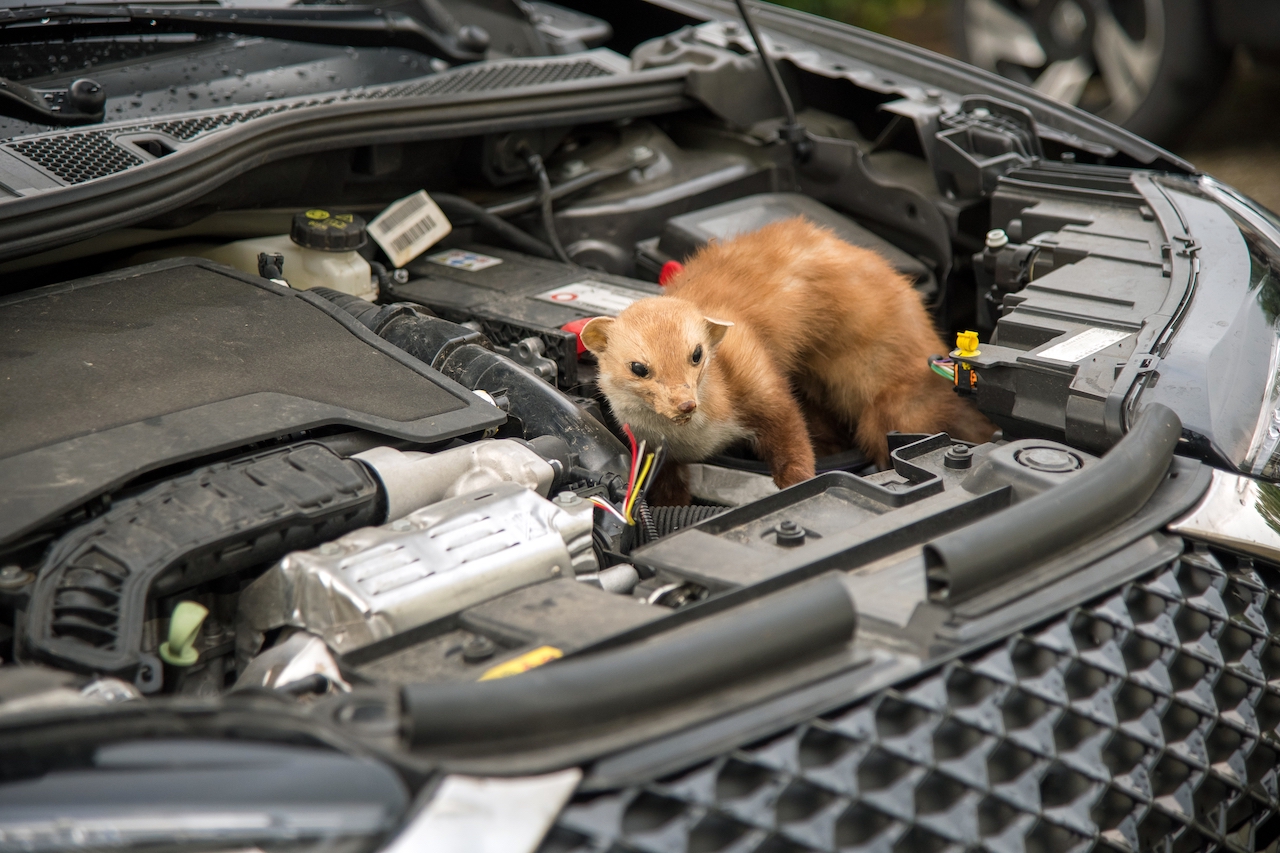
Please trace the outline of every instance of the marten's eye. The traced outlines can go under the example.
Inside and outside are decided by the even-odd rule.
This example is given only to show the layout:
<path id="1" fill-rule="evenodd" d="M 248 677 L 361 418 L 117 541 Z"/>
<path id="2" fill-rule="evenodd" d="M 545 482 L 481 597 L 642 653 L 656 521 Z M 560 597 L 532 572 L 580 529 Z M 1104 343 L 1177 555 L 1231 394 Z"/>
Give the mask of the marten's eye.
<path id="1" fill-rule="evenodd" d="M 701 344 L 698 344 L 695 348 L 692 354 L 691 359 L 693 365 L 699 365 L 703 356 L 703 348 Z"/>
<path id="2" fill-rule="evenodd" d="M 629 366 L 632 373 L 637 377 L 644 378 L 649 375 L 649 370 L 644 364 L 637 362 L 631 362 Z"/>

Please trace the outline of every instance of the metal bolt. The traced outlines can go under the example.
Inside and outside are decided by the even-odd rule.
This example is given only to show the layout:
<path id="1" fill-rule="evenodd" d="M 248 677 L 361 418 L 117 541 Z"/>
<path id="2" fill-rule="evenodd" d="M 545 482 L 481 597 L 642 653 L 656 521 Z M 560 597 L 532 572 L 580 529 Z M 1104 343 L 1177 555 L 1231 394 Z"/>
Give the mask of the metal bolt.
<path id="1" fill-rule="evenodd" d="M 340 546 L 333 542 L 325 542 L 319 548 L 319 552 L 324 555 L 333 555 L 338 553 L 342 550 Z"/>
<path id="2" fill-rule="evenodd" d="M 972 452 L 970 448 L 964 445 L 956 444 L 948 448 L 944 455 L 944 463 L 945 467 L 953 469 L 966 469 L 970 467 L 972 463 Z"/>
<path id="3" fill-rule="evenodd" d="M 412 526 L 411 522 L 407 519 L 400 519 L 392 523 L 391 528 L 396 531 L 401 532 L 410 530 Z"/>
<path id="4" fill-rule="evenodd" d="M 589 170 L 586 163 L 578 158 L 565 163 L 562 169 L 562 173 L 565 178 L 572 178 L 582 174 Z"/>
<path id="5" fill-rule="evenodd" d="M 11 564 L 0 567 L 0 590 L 15 590 L 30 583 L 34 578 L 33 574 L 22 569 L 20 565 Z"/>
<path id="6" fill-rule="evenodd" d="M 409 280 L 409 273 L 407 269 L 400 268 L 393 271 L 391 275 L 394 282 L 398 284 L 406 284 Z"/>
<path id="7" fill-rule="evenodd" d="M 556 505 L 566 508 L 578 506 L 584 501 L 578 494 L 566 490 L 557 494 L 553 500 Z"/>
<path id="8" fill-rule="evenodd" d="M 632 160 L 637 163 L 649 159 L 654 156 L 653 150 L 647 146 L 643 145 L 639 145 L 632 148 L 631 152 Z"/>
<path id="9" fill-rule="evenodd" d="M 487 637 L 477 636 L 465 644 L 462 651 L 463 660 L 468 663 L 479 663 L 493 657 L 497 650 L 495 643 Z"/>
<path id="10" fill-rule="evenodd" d="M 791 547 L 801 545 L 804 543 L 806 536 L 806 530 L 791 520 L 783 520 L 778 525 L 776 529 L 776 538 L 779 545 Z"/>

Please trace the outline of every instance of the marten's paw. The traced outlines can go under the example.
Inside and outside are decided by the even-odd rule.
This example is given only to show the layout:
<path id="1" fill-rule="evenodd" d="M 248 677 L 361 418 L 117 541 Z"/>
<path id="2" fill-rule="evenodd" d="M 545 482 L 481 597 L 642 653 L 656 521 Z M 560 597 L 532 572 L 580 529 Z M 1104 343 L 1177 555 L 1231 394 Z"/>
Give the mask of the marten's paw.
<path id="1" fill-rule="evenodd" d="M 789 464 L 774 473 L 774 482 L 781 490 L 815 477 L 815 470 L 812 465 L 794 464 Z"/>

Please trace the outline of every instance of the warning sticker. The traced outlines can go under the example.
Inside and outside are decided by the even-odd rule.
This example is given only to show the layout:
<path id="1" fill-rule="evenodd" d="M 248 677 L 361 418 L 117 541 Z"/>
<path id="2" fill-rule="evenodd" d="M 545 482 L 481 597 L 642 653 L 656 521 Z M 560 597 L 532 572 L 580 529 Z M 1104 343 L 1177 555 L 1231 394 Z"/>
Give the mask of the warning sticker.
<path id="1" fill-rule="evenodd" d="M 593 280 L 586 280 L 563 286 L 537 295 L 536 299 L 575 308 L 584 312 L 594 312 L 601 315 L 614 316 L 634 302 L 651 295 Z"/>
<path id="2" fill-rule="evenodd" d="M 1091 328 L 1034 355 L 1038 357 L 1065 362 L 1075 363 L 1108 347 L 1130 336 L 1130 332 L 1101 328 Z"/>
<path id="3" fill-rule="evenodd" d="M 427 256 L 426 260 L 440 265 L 471 272 L 486 269 L 503 263 L 503 259 L 460 249 L 453 249 Z"/>
<path id="4" fill-rule="evenodd" d="M 368 233 L 385 251 L 395 267 L 400 268 L 451 232 L 452 226 L 441 210 L 424 190 L 394 202 L 368 225 Z"/>

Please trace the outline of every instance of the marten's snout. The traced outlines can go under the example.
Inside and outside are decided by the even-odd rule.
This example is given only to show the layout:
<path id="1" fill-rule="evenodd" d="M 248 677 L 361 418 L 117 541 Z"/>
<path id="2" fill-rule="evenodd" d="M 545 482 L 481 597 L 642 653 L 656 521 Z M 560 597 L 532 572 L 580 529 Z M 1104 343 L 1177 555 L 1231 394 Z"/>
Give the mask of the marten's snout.
<path id="1" fill-rule="evenodd" d="M 697 402 L 691 399 L 680 403 L 677 407 L 677 410 L 682 414 L 691 414 L 697 407 Z"/>

